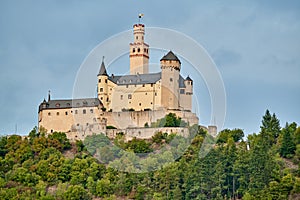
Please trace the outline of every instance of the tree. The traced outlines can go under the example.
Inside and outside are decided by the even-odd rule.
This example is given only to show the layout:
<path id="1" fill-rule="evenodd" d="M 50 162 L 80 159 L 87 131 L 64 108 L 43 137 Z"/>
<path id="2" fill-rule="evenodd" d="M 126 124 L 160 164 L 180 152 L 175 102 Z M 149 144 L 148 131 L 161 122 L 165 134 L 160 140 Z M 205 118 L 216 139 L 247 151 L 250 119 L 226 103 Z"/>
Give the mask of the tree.
<path id="1" fill-rule="evenodd" d="M 67 200 L 73 199 L 76 200 L 78 199 L 83 200 L 91 200 L 92 198 L 90 194 L 80 185 L 71 185 L 71 187 L 70 185 L 64 195 L 64 199 Z"/>
<path id="2" fill-rule="evenodd" d="M 273 144 L 275 144 L 280 133 L 280 129 L 281 129 L 279 120 L 277 118 L 274 112 L 272 116 L 269 111 L 270 110 L 266 110 L 266 112 L 264 116 L 263 117 L 261 129 L 261 133 L 264 140 L 265 145 L 270 146 Z"/>
<path id="3" fill-rule="evenodd" d="M 289 125 L 287 122 L 285 128 L 282 129 L 282 133 L 283 137 L 282 142 L 280 149 L 280 155 L 283 157 L 288 158 L 292 158 L 295 153 L 296 147 L 296 145 L 292 136 L 295 131 L 293 124 Z"/>
<path id="4" fill-rule="evenodd" d="M 230 137 L 231 138 L 232 138 L 234 142 L 238 142 L 238 141 L 242 140 L 243 136 L 244 138 L 244 133 L 242 129 L 235 129 L 231 130 L 229 129 L 225 129 L 223 130 L 219 133 L 217 144 L 218 143 L 226 143 Z"/>

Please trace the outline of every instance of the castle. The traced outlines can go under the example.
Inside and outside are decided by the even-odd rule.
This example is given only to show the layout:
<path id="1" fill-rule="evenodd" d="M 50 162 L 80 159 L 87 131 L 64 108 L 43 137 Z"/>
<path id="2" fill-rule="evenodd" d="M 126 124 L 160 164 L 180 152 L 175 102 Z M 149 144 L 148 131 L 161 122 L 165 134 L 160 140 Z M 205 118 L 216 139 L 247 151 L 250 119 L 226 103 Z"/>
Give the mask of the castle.
<path id="1" fill-rule="evenodd" d="M 52 100 L 49 93 L 48 101 L 44 100 L 39 106 L 39 127 L 44 127 L 50 133 L 56 131 L 66 132 L 67 136 L 72 139 L 82 139 L 87 135 L 101 132 L 113 137 L 116 132 L 105 128 L 108 126 L 113 126 L 134 137 L 144 138 L 143 133 L 147 131 L 142 130 L 145 124 L 150 124 L 162 118 L 169 113 L 174 113 L 188 123 L 189 125 L 198 124 L 198 117 L 192 111 L 193 81 L 189 76 L 185 78 L 180 75 L 181 66 L 181 62 L 177 56 L 171 51 L 170 51 L 160 59 L 160 63 L 161 71 L 156 73 L 149 73 L 149 45 L 144 41 L 145 31 L 145 25 L 140 23 L 133 26 L 134 42 L 129 44 L 130 51 L 129 55 L 130 61 L 130 75 L 111 75 L 107 72 L 104 60 L 102 61 L 98 75 L 97 92 L 97 98 L 76 99 L 62 100 Z M 147 137 L 152 135 L 148 130 Z"/>

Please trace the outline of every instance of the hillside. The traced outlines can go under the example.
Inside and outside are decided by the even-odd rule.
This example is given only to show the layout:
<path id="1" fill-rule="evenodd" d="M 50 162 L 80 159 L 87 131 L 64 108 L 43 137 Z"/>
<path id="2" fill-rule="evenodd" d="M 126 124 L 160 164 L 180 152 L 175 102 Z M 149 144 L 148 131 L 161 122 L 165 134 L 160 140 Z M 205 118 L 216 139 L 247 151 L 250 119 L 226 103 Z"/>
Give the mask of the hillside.
<path id="1" fill-rule="evenodd" d="M 184 137 L 173 134 L 158 133 L 150 140 L 142 140 L 134 139 L 126 143 L 121 132 L 116 139 L 110 140 L 101 134 L 88 137 L 85 141 L 79 141 L 72 143 L 68 140 L 65 133 L 54 133 L 48 136 L 42 130 L 38 132 L 34 129 L 25 137 L 14 135 L 0 138 L 0 199 L 142 199 L 285 199 L 299 199 L 300 189 L 300 175 L 299 171 L 300 149 L 300 128 L 294 123 L 288 123 L 282 129 L 275 114 L 271 114 L 267 111 L 262 120 L 261 129 L 259 133 L 248 136 L 247 141 L 241 141 L 245 133 L 240 129 L 226 130 L 221 131 L 217 139 L 211 136 L 198 126 L 190 127 L 190 137 Z"/>

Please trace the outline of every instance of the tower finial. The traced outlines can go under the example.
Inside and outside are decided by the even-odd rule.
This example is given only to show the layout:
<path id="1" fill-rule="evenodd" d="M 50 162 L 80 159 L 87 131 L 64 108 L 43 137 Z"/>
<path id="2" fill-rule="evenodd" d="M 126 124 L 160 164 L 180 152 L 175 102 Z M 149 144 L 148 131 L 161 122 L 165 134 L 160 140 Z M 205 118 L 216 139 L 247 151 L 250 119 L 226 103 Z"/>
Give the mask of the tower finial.
<path id="1" fill-rule="evenodd" d="M 49 89 L 48 94 L 48 103 L 51 99 L 51 91 Z"/>
<path id="2" fill-rule="evenodd" d="M 105 56 L 102 56 L 102 62 L 104 62 Z"/>
<path id="3" fill-rule="evenodd" d="M 141 24 L 140 23 L 141 18 L 145 15 L 141 13 L 138 15 L 139 19 L 139 23 L 137 24 Z"/>

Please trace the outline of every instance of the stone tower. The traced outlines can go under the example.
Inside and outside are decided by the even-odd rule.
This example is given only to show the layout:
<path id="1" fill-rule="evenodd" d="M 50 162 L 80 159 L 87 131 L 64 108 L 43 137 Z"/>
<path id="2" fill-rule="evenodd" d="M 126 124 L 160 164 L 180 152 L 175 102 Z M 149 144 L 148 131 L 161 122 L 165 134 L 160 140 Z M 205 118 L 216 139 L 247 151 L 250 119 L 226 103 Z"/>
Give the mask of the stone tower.
<path id="1" fill-rule="evenodd" d="M 133 27 L 134 38 L 134 42 L 130 44 L 130 73 L 131 75 L 140 74 L 147 74 L 149 70 L 148 71 L 149 59 L 149 45 L 144 42 L 145 28 L 144 24 L 135 24 Z"/>
<path id="2" fill-rule="evenodd" d="M 108 100 L 109 102 L 108 95 L 108 76 L 104 62 L 104 60 L 103 58 L 101 65 L 98 75 L 97 74 L 98 80 L 98 98 L 102 103 L 104 108 L 108 109 Z"/>
<path id="3" fill-rule="evenodd" d="M 175 54 L 171 51 L 160 60 L 161 68 L 161 98 L 162 106 L 169 109 L 179 109 L 179 80 L 181 63 L 180 61 Z"/>
<path id="4" fill-rule="evenodd" d="M 193 88 L 193 81 L 188 75 L 187 77 L 184 81 L 185 87 L 186 87 L 185 90 L 185 97 L 183 103 L 184 104 L 180 106 L 184 107 L 187 110 L 191 111 L 192 109 L 192 104 Z"/>

